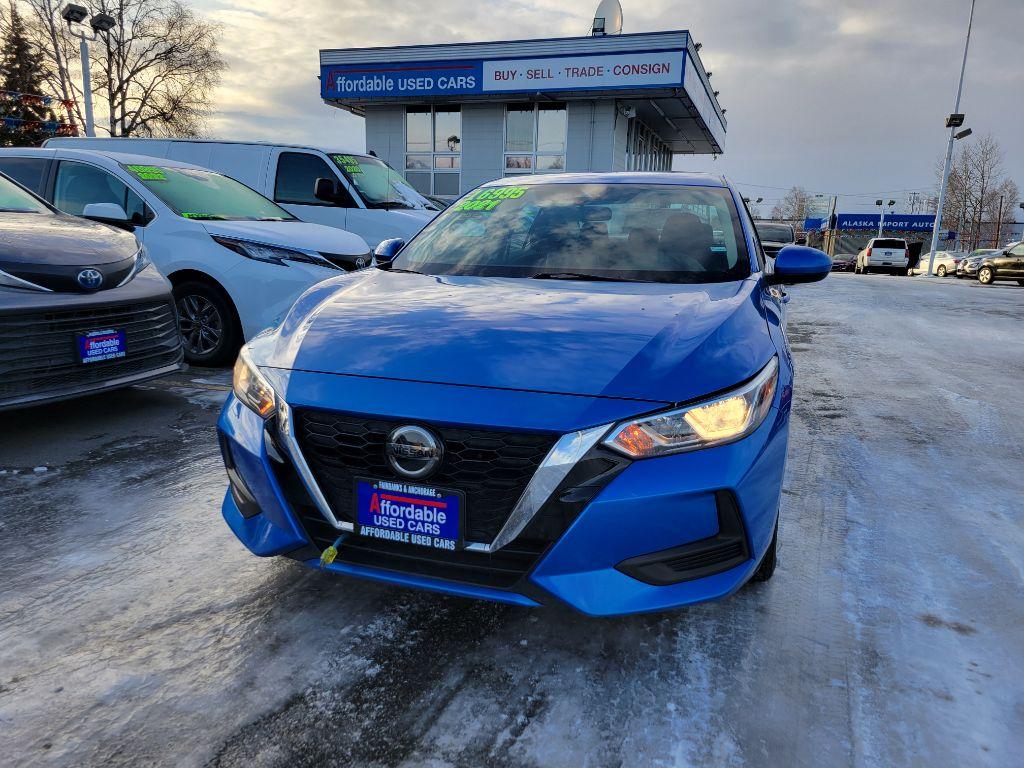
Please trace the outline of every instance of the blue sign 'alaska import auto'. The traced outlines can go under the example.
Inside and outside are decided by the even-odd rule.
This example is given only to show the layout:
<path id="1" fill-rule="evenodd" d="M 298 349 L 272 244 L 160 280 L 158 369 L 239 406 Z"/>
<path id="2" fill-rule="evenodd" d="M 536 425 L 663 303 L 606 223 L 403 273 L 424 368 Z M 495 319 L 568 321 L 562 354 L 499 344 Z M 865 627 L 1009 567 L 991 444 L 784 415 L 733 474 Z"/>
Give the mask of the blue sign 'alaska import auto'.
<path id="1" fill-rule="evenodd" d="M 766 260 L 738 191 L 718 176 L 628 173 L 507 178 L 485 185 L 451 205 L 410 242 L 386 241 L 377 248 L 377 267 L 331 279 L 306 291 L 280 323 L 243 346 L 218 431 L 231 485 L 223 503 L 223 518 L 255 555 L 285 555 L 331 571 L 449 593 L 530 605 L 561 602 L 593 615 L 609 615 L 658 610 L 727 596 L 750 580 L 767 580 L 773 574 L 794 373 L 784 325 L 785 285 L 820 280 L 830 271 L 830 259 L 818 250 L 792 245 Z"/>

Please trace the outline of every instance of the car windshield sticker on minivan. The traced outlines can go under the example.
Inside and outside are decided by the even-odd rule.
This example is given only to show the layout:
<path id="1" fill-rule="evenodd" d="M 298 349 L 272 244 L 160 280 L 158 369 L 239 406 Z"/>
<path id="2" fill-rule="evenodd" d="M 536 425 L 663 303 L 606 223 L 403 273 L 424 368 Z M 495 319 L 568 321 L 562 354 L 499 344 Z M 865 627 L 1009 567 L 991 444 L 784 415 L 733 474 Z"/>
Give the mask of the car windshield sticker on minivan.
<path id="1" fill-rule="evenodd" d="M 500 187 L 479 190 L 453 206 L 455 211 L 491 211 L 506 200 L 520 198 L 525 194 L 527 187 Z"/>
<path id="2" fill-rule="evenodd" d="M 363 172 L 356 158 L 349 155 L 334 155 L 333 158 L 335 162 L 341 166 L 343 171 L 350 174 L 358 174 Z"/>
<path id="3" fill-rule="evenodd" d="M 138 165 L 127 165 L 126 167 L 129 171 L 137 176 L 140 180 L 151 181 L 166 181 L 166 177 L 164 173 L 163 169 L 154 166 Z"/>

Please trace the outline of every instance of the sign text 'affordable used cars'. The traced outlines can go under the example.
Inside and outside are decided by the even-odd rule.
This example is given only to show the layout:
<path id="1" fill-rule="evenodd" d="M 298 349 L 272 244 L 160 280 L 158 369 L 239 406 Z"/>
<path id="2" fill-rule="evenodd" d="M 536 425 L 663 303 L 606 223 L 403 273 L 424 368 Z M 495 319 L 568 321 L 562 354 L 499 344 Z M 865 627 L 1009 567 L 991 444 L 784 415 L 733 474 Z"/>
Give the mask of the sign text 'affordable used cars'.
<path id="1" fill-rule="evenodd" d="M 450 95 L 524 91 L 583 90 L 602 90 L 643 87 L 677 87 L 683 84 L 685 52 L 680 51 L 495 60 L 455 60 L 443 62 L 411 62 L 332 65 L 322 67 L 321 86 L 323 98 L 371 99 L 431 95 Z"/>

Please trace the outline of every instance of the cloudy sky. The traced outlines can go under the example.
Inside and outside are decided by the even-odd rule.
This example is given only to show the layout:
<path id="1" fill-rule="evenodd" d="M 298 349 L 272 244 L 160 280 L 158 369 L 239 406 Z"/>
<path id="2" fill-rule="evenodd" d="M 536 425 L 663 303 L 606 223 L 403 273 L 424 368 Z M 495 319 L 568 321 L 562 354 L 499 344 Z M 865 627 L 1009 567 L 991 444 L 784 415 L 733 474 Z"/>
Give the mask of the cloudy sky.
<path id="1" fill-rule="evenodd" d="M 717 0 L 708 3 L 665 0 L 622 0 L 627 33 L 688 28 L 703 45 L 701 56 L 728 111 L 729 128 L 723 157 L 679 157 L 675 168 L 723 172 L 769 203 L 794 183 L 814 192 L 844 194 L 842 209 L 860 211 L 882 193 L 903 201 L 910 190 L 933 191 L 934 165 L 945 149 L 944 116 L 952 111 L 970 0 Z M 198 9 L 224 25 L 223 45 L 230 67 L 219 93 L 211 132 L 217 137 L 299 142 L 358 150 L 364 148 L 363 120 L 324 105 L 319 98 L 318 49 L 584 35 L 598 0 L 436 0 L 429 2 L 382 0 L 293 0 L 292 7 L 274 0 L 195 0 Z M 1024 190 L 1024 0 L 978 0 L 961 110 L 976 134 L 992 133 L 1004 147 L 1006 169 Z"/>

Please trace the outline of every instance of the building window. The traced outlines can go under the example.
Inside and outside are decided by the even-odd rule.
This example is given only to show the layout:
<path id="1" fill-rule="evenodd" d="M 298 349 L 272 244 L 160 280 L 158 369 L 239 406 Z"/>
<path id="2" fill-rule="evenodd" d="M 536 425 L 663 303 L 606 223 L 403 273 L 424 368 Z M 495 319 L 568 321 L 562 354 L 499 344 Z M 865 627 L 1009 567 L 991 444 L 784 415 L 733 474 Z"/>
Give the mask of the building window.
<path id="1" fill-rule="evenodd" d="M 565 160 L 567 125 L 567 114 L 565 105 L 549 104 L 511 105 L 506 106 L 504 167 L 506 175 L 529 173 L 559 172 L 565 170 Z"/>
<path id="2" fill-rule="evenodd" d="M 655 132 L 639 119 L 634 118 L 629 121 L 627 135 L 626 158 L 626 169 L 630 171 L 671 171 L 671 152 L 668 147 Z"/>
<path id="3" fill-rule="evenodd" d="M 461 143 L 461 112 L 459 107 L 429 107 L 408 107 L 406 114 L 406 145 L 405 176 L 410 185 L 422 194 L 431 194 L 446 197 L 454 197 L 460 193 Z"/>

